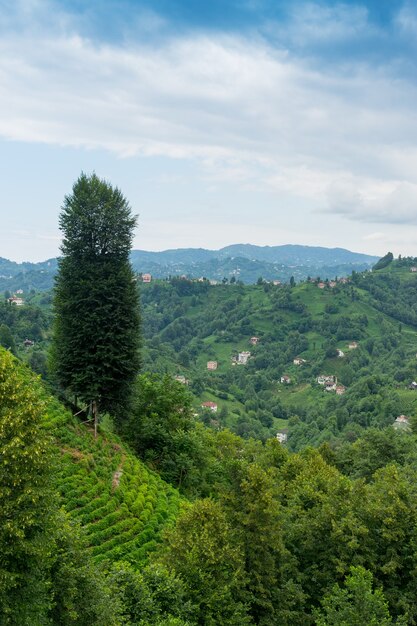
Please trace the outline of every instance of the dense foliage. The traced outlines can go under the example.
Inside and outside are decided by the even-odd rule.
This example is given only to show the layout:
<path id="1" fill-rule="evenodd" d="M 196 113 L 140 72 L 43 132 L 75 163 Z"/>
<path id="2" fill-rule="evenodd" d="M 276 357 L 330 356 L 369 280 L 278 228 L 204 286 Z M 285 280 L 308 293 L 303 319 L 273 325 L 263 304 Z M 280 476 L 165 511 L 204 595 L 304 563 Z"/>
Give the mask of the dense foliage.
<path id="1" fill-rule="evenodd" d="M 30 372 L 17 365 L 17 361 L 9 354 L 1 349 L 0 354 L 0 542 L 1 548 L 0 571 L 0 608 L 1 624 L 14 626 L 63 625 L 86 626 L 93 623 L 102 626 L 116 625 L 117 602 L 110 602 L 104 577 L 99 570 L 95 570 L 84 550 L 83 542 L 63 512 L 58 511 L 54 475 L 57 461 L 49 429 L 44 416 L 48 409 L 48 401 L 41 387 Z"/>
<path id="2" fill-rule="evenodd" d="M 353 275 L 349 282 L 325 283 L 309 282 L 290 287 L 262 283 L 256 286 L 226 285 L 211 286 L 206 282 L 201 283 L 178 279 L 143 286 L 141 293 L 143 311 L 145 343 L 144 359 L 146 370 L 183 376 L 195 398 L 194 405 L 204 422 L 214 428 L 227 426 L 245 438 L 252 436 L 264 440 L 283 428 L 287 429 L 289 446 L 295 451 L 310 443 L 318 445 L 324 441 L 348 441 L 357 438 L 368 427 L 384 427 L 393 423 L 399 414 L 412 415 L 417 407 L 417 393 L 408 387 L 417 377 L 416 349 L 417 345 L 416 274 L 409 271 L 413 260 L 403 259 L 378 272 Z M 326 392 L 324 386 L 316 383 L 320 374 L 336 376 L 342 395 Z M 213 400 L 217 405 L 217 413 L 201 410 L 201 403 Z M 245 365 L 236 364 L 237 354 L 249 350 L 251 355 Z M 215 371 L 207 371 L 208 360 L 218 363 Z M 289 384 L 281 383 L 281 377 L 288 375 Z M 293 363 L 296 358 L 302 359 L 301 365 Z"/>
<path id="3" fill-rule="evenodd" d="M 136 219 L 132 216 L 128 203 L 119 190 L 93 175 L 89 177 L 82 174 L 74 185 L 72 195 L 66 197 L 60 217 L 60 227 L 64 236 L 54 298 L 55 318 L 53 362 L 57 378 L 64 389 L 92 406 L 95 416 L 99 409 L 119 415 L 128 402 L 131 385 L 138 371 L 139 321 L 138 296 L 133 274 L 129 261 L 129 255 Z"/>
<path id="4" fill-rule="evenodd" d="M 119 437 L 111 432 L 112 420 L 107 417 L 97 439 L 80 417 L 71 417 L 10 354 L 1 351 L 0 412 L 4 444 L 0 494 L 3 498 L 1 584 L 0 599 L 7 624 L 47 624 L 159 626 L 272 625 L 350 626 L 358 624 L 417 624 L 417 552 L 417 394 L 410 384 L 416 377 L 417 324 L 411 319 L 416 303 L 416 278 L 411 260 L 401 259 L 371 274 L 355 275 L 347 284 L 306 283 L 287 288 L 268 284 L 215 286 L 180 279 L 143 286 L 142 293 L 146 336 L 145 366 L 154 372 L 140 375 L 131 388 L 132 402 L 116 425 Z M 319 374 L 335 374 L 346 389 L 342 396 L 327 391 L 316 381 Z M 245 365 L 234 365 L 231 356 L 249 348 L 252 356 Z M 399 413 L 409 416 L 407 429 L 396 430 L 391 426 Z M 273 434 L 280 428 L 288 428 L 288 444 L 282 446 Z M 218 412 L 200 408 L 201 402 L 211 399 L 218 401 Z M 55 490 L 59 490 L 66 512 L 57 510 Z M 27 360 L 33 348 L 21 350 L 17 341 L 17 352 Z M 217 360 L 218 370 L 207 371 L 207 360 Z M 290 384 L 278 382 L 285 373 L 293 379 Z M 302 366 L 293 363 L 295 356 L 306 359 Z M 400 302 L 399 312 L 388 307 Z M 402 310 L 408 321 L 398 319 Z M 255 335 L 257 346 L 248 342 Z"/>

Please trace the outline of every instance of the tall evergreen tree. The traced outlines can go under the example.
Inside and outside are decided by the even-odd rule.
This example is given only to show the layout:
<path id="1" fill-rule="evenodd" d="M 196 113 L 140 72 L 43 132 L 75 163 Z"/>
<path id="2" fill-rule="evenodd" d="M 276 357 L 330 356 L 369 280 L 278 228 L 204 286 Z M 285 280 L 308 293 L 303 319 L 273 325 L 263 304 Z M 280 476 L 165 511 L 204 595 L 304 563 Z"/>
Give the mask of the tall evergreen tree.
<path id="1" fill-rule="evenodd" d="M 60 218 L 60 228 L 63 233 L 62 256 L 59 261 L 59 270 L 56 281 L 54 302 L 56 319 L 54 332 L 53 363 L 58 381 L 67 392 L 71 393 L 92 407 L 96 433 L 99 411 L 109 411 L 118 416 L 129 400 L 131 384 L 137 373 L 139 366 L 140 325 L 138 292 L 129 257 L 136 219 L 132 214 L 129 204 L 120 191 L 95 175 L 81 175 L 74 185 L 72 194 L 65 197 Z"/>

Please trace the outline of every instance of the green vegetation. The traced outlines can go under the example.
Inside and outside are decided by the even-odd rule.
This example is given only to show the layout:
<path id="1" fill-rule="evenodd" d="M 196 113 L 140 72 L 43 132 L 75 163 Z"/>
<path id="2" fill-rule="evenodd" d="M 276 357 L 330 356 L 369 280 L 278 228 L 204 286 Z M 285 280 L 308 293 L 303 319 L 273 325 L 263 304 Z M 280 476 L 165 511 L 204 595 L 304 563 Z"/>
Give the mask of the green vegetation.
<path id="1" fill-rule="evenodd" d="M 325 283 L 321 290 L 316 281 L 289 287 L 264 284 L 253 286 L 208 284 L 178 279 L 141 286 L 145 341 L 144 363 L 147 370 L 184 376 L 196 399 L 194 405 L 204 422 L 214 428 L 227 427 L 246 438 L 251 436 L 264 440 L 283 428 L 289 429 L 289 447 L 295 451 L 310 443 L 318 445 L 324 441 L 348 441 L 356 438 L 368 427 L 383 427 L 393 422 L 399 414 L 413 415 L 417 408 L 417 393 L 407 388 L 417 376 L 417 318 L 415 296 L 417 284 L 416 274 L 409 271 L 414 259 L 402 259 L 375 273 L 354 274 L 349 282 Z M 317 384 L 317 377 L 322 374 L 335 376 L 342 386 L 340 396 Z M 246 365 L 237 364 L 232 359 L 245 350 L 252 353 Z M 200 405 L 206 401 L 213 401 L 218 405 L 217 413 L 201 411 Z M 216 371 L 207 371 L 207 361 L 217 361 Z M 285 374 L 291 379 L 290 385 L 279 382 Z M 298 366 L 293 361 L 298 357 L 304 360 Z M 251 337 L 255 337 L 256 346 L 251 344 Z"/>
<path id="2" fill-rule="evenodd" d="M 95 562 L 122 559 L 140 565 L 145 561 L 150 551 L 154 550 L 160 538 L 161 530 L 168 524 L 172 524 L 177 515 L 180 501 L 178 493 L 163 482 L 158 475 L 151 472 L 128 450 L 116 436 L 104 430 L 96 440 L 91 430 L 81 425 L 65 412 L 56 431 L 57 442 L 61 451 L 60 469 L 55 483 L 64 500 L 66 509 L 75 520 L 82 526 L 90 552 Z"/>
<path id="3" fill-rule="evenodd" d="M 44 419 L 48 406 L 48 399 L 38 381 L 7 352 L 0 350 L 0 534 L 1 556 L 0 581 L 0 612 L 2 625 L 25 626 L 54 624 L 87 626 L 87 624 L 116 625 L 117 603 L 110 601 L 104 576 L 99 570 L 95 570 L 84 550 L 83 542 L 67 519 L 66 514 L 57 509 L 54 482 L 56 454 L 51 437 L 52 433 Z"/>
<path id="4" fill-rule="evenodd" d="M 48 388 L 58 390 L 44 363 L 50 336 L 50 296 L 32 294 L 32 301 L 19 308 L 6 298 L 0 309 L 0 495 L 0 616 L 5 626 L 250 626 L 412 625 L 417 623 L 417 488 L 417 383 L 417 301 L 415 259 L 384 260 L 373 272 L 352 275 L 349 281 L 312 281 L 280 287 L 261 280 L 253 286 L 181 279 L 154 282 L 141 288 L 145 335 L 144 372 L 137 376 L 138 314 L 137 290 L 127 259 L 134 220 L 123 197 L 106 183 L 82 175 L 66 203 L 62 219 L 65 253 L 57 283 L 54 357 L 60 383 L 66 388 L 67 410 L 12 352 L 42 373 Z M 96 401 L 106 413 L 96 429 L 70 393 L 87 403 Z M 275 437 L 277 429 L 285 429 L 289 441 L 283 446 Z M 35 343 L 26 333 L 31 323 L 39 328 Z"/>
<path id="5" fill-rule="evenodd" d="M 58 381 L 65 391 L 91 406 L 96 430 L 99 411 L 110 411 L 115 415 L 121 415 L 121 409 L 128 405 L 130 389 L 139 367 L 139 320 L 138 297 L 134 276 L 129 261 L 129 255 L 136 219 L 131 214 L 129 204 L 118 189 L 114 189 L 95 175 L 88 177 L 83 173 L 74 185 L 72 195 L 65 198 L 60 218 L 60 227 L 64 236 L 54 296 L 55 321 L 53 349 L 53 365 Z"/>
<path id="6" fill-rule="evenodd" d="M 362 626 L 366 624 L 370 626 L 391 626 L 394 622 L 390 616 L 387 604 L 381 591 L 372 589 L 372 574 L 362 567 L 351 567 L 351 573 L 346 580 L 346 585 L 344 589 L 337 584 L 333 589 L 323 600 L 323 612 L 316 612 L 317 626 Z M 401 623 L 406 624 L 405 620 L 397 620 L 397 624 Z"/>

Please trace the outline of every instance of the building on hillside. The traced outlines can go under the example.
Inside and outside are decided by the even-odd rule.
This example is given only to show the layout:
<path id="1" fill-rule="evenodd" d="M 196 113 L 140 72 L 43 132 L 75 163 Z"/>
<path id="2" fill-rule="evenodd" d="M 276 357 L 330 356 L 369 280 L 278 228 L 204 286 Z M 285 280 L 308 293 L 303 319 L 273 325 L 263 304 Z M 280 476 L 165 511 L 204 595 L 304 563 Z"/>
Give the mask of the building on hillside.
<path id="1" fill-rule="evenodd" d="M 259 341 L 259 337 L 254 336 L 250 338 L 249 343 L 252 345 L 257 345 Z"/>
<path id="2" fill-rule="evenodd" d="M 9 303 L 18 306 L 23 306 L 24 304 L 24 300 L 20 297 L 18 297 L 14 295 L 15 296 L 10 297 L 8 300 Z"/>
<path id="3" fill-rule="evenodd" d="M 337 395 L 343 395 L 346 391 L 346 387 L 344 385 L 340 384 L 338 384 L 335 390 Z"/>
<path id="4" fill-rule="evenodd" d="M 203 402 L 201 405 L 202 408 L 206 408 L 209 409 L 214 412 L 217 412 L 217 408 L 218 408 L 216 403 L 211 401 L 206 401 L 208 402 Z"/>
<path id="5" fill-rule="evenodd" d="M 22 289 L 18 289 L 16 292 L 17 295 L 22 295 L 24 293 Z"/>
<path id="6" fill-rule="evenodd" d="M 174 379 L 182 384 L 187 385 L 189 384 L 189 381 L 185 376 L 181 375 L 176 375 Z"/>
<path id="7" fill-rule="evenodd" d="M 276 435 L 277 440 L 282 444 L 286 443 L 288 438 L 288 429 L 283 429 L 279 431 L 278 431 Z"/>
<path id="8" fill-rule="evenodd" d="M 308 362 L 304 359 L 300 357 L 296 357 L 295 359 L 294 357 L 293 363 L 294 365 L 301 366 L 307 363 Z"/>
<path id="9" fill-rule="evenodd" d="M 23 344 L 26 348 L 34 346 L 34 342 L 35 343 L 33 340 L 25 339 L 23 343 Z"/>
<path id="10" fill-rule="evenodd" d="M 214 286 L 219 284 L 219 281 L 218 281 L 214 279 L 210 279 L 209 282 L 210 285 Z"/>
<path id="11" fill-rule="evenodd" d="M 337 384 L 337 380 L 336 376 L 332 375 L 319 375 L 317 378 L 317 383 L 324 386 L 325 385 L 329 384 L 334 385 L 332 384 Z"/>
<path id="12" fill-rule="evenodd" d="M 417 268 L 416 266 L 412 266 L 411 268 L 410 266 L 410 272 L 414 272 L 413 273 L 417 272 Z"/>
<path id="13" fill-rule="evenodd" d="M 145 274 L 142 274 L 142 282 L 145 283 L 150 283 L 152 279 L 152 278 L 151 274 L 147 273 L 143 273 Z"/>
<path id="14" fill-rule="evenodd" d="M 408 388 L 412 390 L 416 390 L 417 388 L 417 383 L 416 381 L 412 381 L 409 386 Z"/>
<path id="15" fill-rule="evenodd" d="M 273 280 L 273 284 L 274 286 L 278 286 L 281 285 L 281 281 L 279 280 Z"/>
<path id="16" fill-rule="evenodd" d="M 326 285 L 325 284 L 324 282 L 320 282 L 317 284 L 318 288 L 323 289 L 324 289 Z"/>
<path id="17" fill-rule="evenodd" d="M 404 415 L 399 415 L 401 416 L 398 416 L 393 424 L 393 428 L 397 430 L 411 430 L 410 419 L 410 418 Z"/>
<path id="18" fill-rule="evenodd" d="M 248 351 L 238 352 L 238 364 L 241 364 L 246 365 L 248 361 L 248 360 L 251 356 L 251 352 Z"/>
<path id="19" fill-rule="evenodd" d="M 335 288 L 337 285 L 336 281 L 333 281 L 333 280 L 329 282 L 329 287 L 331 288 Z"/>
<path id="20" fill-rule="evenodd" d="M 347 277 L 343 277 L 337 280 L 342 284 L 346 284 L 350 281 L 349 280 Z"/>
<path id="21" fill-rule="evenodd" d="M 337 387 L 336 382 L 327 382 L 325 383 L 324 384 L 324 390 L 328 392 L 337 390 Z"/>
<path id="22" fill-rule="evenodd" d="M 217 369 L 218 365 L 218 362 L 216 361 L 208 361 L 207 364 L 207 369 L 212 371 Z"/>
<path id="23" fill-rule="evenodd" d="M 284 375 L 280 378 L 280 382 L 283 384 L 289 384 L 291 383 L 291 379 L 288 375 Z"/>
<path id="24" fill-rule="evenodd" d="M 337 350 L 337 356 L 338 358 L 342 358 L 345 357 L 345 353 L 342 350 L 338 349 Z"/>
<path id="25" fill-rule="evenodd" d="M 348 348 L 351 350 L 353 349 L 357 349 L 358 347 L 358 343 L 355 341 L 353 341 L 348 344 Z"/>

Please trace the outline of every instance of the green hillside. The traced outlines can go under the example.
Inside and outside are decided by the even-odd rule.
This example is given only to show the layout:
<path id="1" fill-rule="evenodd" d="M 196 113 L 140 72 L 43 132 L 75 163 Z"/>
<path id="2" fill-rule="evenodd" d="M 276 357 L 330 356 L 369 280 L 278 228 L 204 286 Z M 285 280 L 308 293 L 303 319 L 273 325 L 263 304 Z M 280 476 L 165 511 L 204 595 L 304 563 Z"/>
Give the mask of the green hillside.
<path id="1" fill-rule="evenodd" d="M 185 376 L 195 396 L 195 405 L 206 423 L 229 426 L 240 435 L 264 438 L 275 434 L 277 429 L 288 427 L 291 441 L 296 448 L 307 443 L 316 443 L 344 433 L 349 438 L 368 426 L 387 426 L 401 413 L 414 413 L 417 409 L 417 393 L 407 387 L 417 378 L 417 275 L 410 271 L 410 263 L 404 259 L 374 273 L 354 274 L 349 282 L 325 283 L 322 289 L 316 282 L 304 282 L 292 287 L 268 283 L 250 286 L 224 284 L 215 286 L 179 279 L 142 286 L 142 302 L 146 343 L 145 369 Z M 340 396 L 316 383 L 319 375 L 335 376 L 344 389 Z M 201 404 L 207 400 L 217 403 L 217 413 L 202 411 Z M 247 364 L 235 363 L 238 352 L 251 352 Z M 214 372 L 207 369 L 207 361 L 217 361 L 217 368 Z M 297 357 L 306 360 L 301 366 L 293 363 Z M 279 382 L 284 375 L 291 379 L 289 384 Z M 257 345 L 251 345 L 251 337 L 257 337 Z M 368 387 L 373 385 L 376 391 L 370 395 Z M 357 348 L 348 348 L 355 341 Z"/>
<path id="2" fill-rule="evenodd" d="M 228 284 L 210 285 L 209 281 L 194 281 L 177 278 L 140 285 L 144 336 L 143 371 L 182 377 L 194 397 L 194 410 L 205 424 L 217 429 L 227 426 L 241 436 L 265 440 L 283 429 L 288 430 L 288 446 L 295 451 L 307 444 L 319 444 L 333 439 L 354 440 L 370 425 L 380 428 L 393 423 L 399 414 L 414 415 L 417 411 L 417 391 L 409 388 L 417 378 L 417 273 L 412 270 L 414 259 L 399 259 L 374 272 L 354 273 L 348 281 L 302 282 L 293 286 L 261 282 L 256 285 Z M 5 342 L 8 330 L 12 333 L 17 354 L 39 373 L 46 375 L 46 355 L 50 334 L 50 296 L 46 294 L 41 296 L 34 295 L 23 307 L 13 307 L 3 304 L 0 309 Z M 335 376 L 341 395 L 316 383 L 320 375 Z M 251 352 L 246 365 L 237 362 L 239 352 Z M 217 411 L 201 408 L 204 402 L 216 403 Z M 25 347 L 22 343 L 26 337 L 36 340 L 33 347 Z M 218 363 L 215 370 L 207 370 L 209 360 Z M 280 381 L 285 375 L 291 380 L 288 384 Z M 294 363 L 296 358 L 302 359 L 302 366 Z M 355 341 L 357 348 L 348 348 Z M 250 342 L 255 336 L 256 346 Z"/>
<path id="3" fill-rule="evenodd" d="M 178 492 L 167 484 L 155 473 L 151 471 L 112 433 L 103 430 L 95 441 L 92 430 L 74 418 L 56 401 L 50 400 L 48 411 L 48 422 L 54 434 L 59 452 L 58 471 L 56 475 L 56 486 L 62 497 L 64 507 L 85 531 L 90 552 L 97 562 L 107 559 L 113 561 L 122 559 L 140 567 L 156 547 L 163 529 L 174 522 L 178 514 L 180 499 Z"/>

